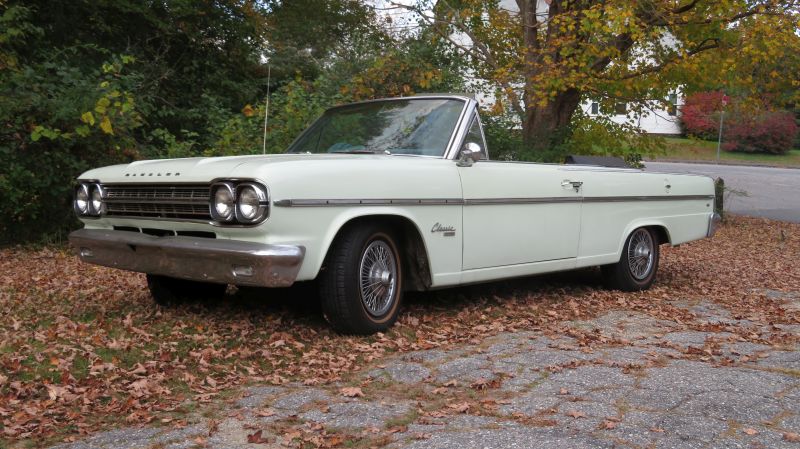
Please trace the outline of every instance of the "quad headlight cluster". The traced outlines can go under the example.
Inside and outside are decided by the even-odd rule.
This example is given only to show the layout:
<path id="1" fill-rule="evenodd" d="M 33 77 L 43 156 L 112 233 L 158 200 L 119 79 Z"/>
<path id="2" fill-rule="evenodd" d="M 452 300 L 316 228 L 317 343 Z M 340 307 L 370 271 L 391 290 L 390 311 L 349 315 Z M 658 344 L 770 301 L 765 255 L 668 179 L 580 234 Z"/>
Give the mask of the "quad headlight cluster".
<path id="1" fill-rule="evenodd" d="M 78 216 L 85 217 L 98 217 L 106 213 L 105 198 L 105 193 L 102 186 L 97 183 L 81 183 L 75 188 L 73 206 Z"/>
<path id="2" fill-rule="evenodd" d="M 260 184 L 247 181 L 238 183 L 226 181 L 212 185 L 210 211 L 214 220 L 223 224 L 238 224 L 251 225 L 261 222 L 268 216 L 269 208 L 269 200 L 266 188 Z"/>

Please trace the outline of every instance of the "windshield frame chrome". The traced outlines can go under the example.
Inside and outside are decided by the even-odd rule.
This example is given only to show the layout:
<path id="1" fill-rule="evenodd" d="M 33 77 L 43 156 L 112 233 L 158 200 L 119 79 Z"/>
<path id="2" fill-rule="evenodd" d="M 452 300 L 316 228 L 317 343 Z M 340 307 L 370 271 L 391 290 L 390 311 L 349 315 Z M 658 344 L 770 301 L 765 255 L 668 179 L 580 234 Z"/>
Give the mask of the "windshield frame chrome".
<path id="1" fill-rule="evenodd" d="M 421 95 L 375 99 L 356 102 L 339 105 L 329 108 L 319 117 L 301 132 L 290 144 L 284 154 L 305 154 L 298 152 L 289 152 L 288 149 L 292 147 L 305 136 L 324 115 L 329 112 L 338 109 L 353 106 L 380 102 L 399 101 L 441 99 L 462 101 L 464 104 L 449 139 L 444 152 L 441 156 L 393 153 L 385 156 L 392 156 L 415 157 L 453 160 L 459 152 L 458 146 L 466 133 L 469 125 L 469 120 L 473 115 L 473 111 L 477 111 L 477 103 L 474 99 L 460 95 L 447 95 L 437 94 L 435 95 Z M 373 153 L 363 153 L 366 155 L 383 155 L 386 153 L 380 152 Z M 351 153 L 329 153 L 332 154 L 353 154 Z"/>

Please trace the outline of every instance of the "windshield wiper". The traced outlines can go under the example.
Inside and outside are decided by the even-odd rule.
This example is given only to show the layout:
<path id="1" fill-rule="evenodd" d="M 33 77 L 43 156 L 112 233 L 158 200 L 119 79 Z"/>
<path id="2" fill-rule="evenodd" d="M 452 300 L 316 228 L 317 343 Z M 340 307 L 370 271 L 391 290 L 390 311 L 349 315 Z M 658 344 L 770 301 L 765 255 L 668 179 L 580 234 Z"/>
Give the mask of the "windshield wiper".
<path id="1" fill-rule="evenodd" d="M 384 154 L 391 155 L 391 152 L 387 150 L 378 150 L 372 151 L 374 150 L 359 149 L 361 150 L 349 150 L 333 151 L 330 153 L 345 154 Z"/>

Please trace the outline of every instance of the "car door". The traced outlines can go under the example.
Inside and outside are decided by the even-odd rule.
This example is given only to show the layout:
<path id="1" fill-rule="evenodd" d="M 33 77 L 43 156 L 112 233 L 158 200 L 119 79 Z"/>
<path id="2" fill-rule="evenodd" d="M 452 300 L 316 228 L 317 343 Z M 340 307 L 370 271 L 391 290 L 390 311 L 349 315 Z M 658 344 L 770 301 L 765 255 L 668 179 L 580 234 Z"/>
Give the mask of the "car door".
<path id="1" fill-rule="evenodd" d="M 559 171 L 555 165 L 480 160 L 470 165 L 458 164 L 464 200 L 463 213 L 463 271 L 549 261 L 563 261 L 558 267 L 568 267 L 569 260 L 577 257 L 580 227 L 581 201 L 581 181 L 571 174 Z M 469 142 L 478 143 L 486 153 L 486 146 L 479 118 L 476 112 L 462 146 Z"/>

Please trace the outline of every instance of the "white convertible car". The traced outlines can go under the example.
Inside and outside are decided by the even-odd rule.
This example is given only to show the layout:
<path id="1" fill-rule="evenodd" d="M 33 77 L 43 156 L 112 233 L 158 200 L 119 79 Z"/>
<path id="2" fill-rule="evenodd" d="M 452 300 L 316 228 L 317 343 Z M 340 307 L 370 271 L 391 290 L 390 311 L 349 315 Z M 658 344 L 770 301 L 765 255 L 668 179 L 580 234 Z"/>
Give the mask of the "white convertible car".
<path id="1" fill-rule="evenodd" d="M 285 287 L 299 281 L 317 280 L 325 318 L 340 332 L 371 333 L 387 329 L 397 318 L 403 291 L 430 289 L 600 265 L 608 286 L 623 290 L 647 289 L 655 280 L 661 243 L 675 245 L 711 236 L 720 218 L 714 211 L 714 184 L 709 177 L 656 173 L 591 166 L 536 164 L 490 160 L 475 100 L 463 96 L 441 95 L 368 101 L 331 108 L 299 137 L 284 154 L 143 161 L 91 170 L 79 177 L 73 207 L 86 227 L 71 234 L 69 239 L 84 262 L 145 273 L 154 300 L 162 304 L 197 296 L 222 296 L 227 285 Z"/>

